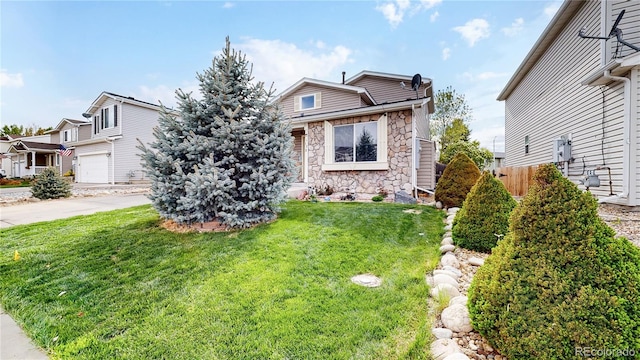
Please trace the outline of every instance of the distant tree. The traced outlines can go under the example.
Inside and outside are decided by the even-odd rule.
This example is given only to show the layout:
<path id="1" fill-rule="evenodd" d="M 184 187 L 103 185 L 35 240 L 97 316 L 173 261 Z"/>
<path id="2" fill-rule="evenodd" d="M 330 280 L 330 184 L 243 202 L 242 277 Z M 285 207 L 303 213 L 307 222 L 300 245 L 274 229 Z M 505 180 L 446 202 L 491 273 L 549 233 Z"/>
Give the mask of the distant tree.
<path id="1" fill-rule="evenodd" d="M 489 150 L 485 148 L 481 148 L 478 141 L 458 141 L 448 145 L 440 154 L 439 162 L 441 163 L 448 164 L 454 157 L 458 153 L 463 153 L 469 157 L 480 169 L 484 169 L 485 165 L 493 159 L 493 153 Z"/>
<path id="2" fill-rule="evenodd" d="M 466 125 L 462 119 L 456 118 L 450 124 L 445 127 L 444 134 L 440 140 L 441 146 L 441 151 L 444 151 L 448 145 L 456 142 L 461 141 L 469 142 L 471 132 L 470 128 Z"/>
<path id="3" fill-rule="evenodd" d="M 176 91 L 179 116 L 162 106 L 158 127 L 154 129 L 155 141 L 148 147 L 141 143 L 138 147 L 142 152 L 143 164 L 151 180 L 151 201 L 161 216 L 182 224 L 200 223 L 216 220 L 231 228 L 241 228 L 275 219 L 278 206 L 286 197 L 286 191 L 296 174 L 292 156 L 293 144 L 290 127 L 277 107 L 271 102 L 272 92 L 264 89 L 263 83 L 254 83 L 251 74 L 251 66 L 244 55 L 231 49 L 228 37 L 223 52 L 213 59 L 212 66 L 197 76 L 203 100 L 198 100 L 180 90 Z"/>
<path id="4" fill-rule="evenodd" d="M 25 127 L 21 125 L 11 124 L 13 125 L 4 125 L 0 131 L 0 135 L 5 136 L 10 135 L 31 136 L 38 135 L 42 135 L 46 132 L 53 129 L 51 127 L 43 128 L 34 124 L 29 126 Z"/>
<path id="5" fill-rule="evenodd" d="M 445 89 L 437 91 L 434 101 L 435 111 L 430 120 L 430 130 L 432 139 L 437 140 L 442 150 L 441 140 L 444 136 L 446 128 L 452 124 L 455 119 L 459 119 L 465 124 L 472 120 L 471 110 L 465 99 L 464 94 L 457 94 L 456 91 L 450 86 Z"/>
<path id="6" fill-rule="evenodd" d="M 24 135 L 25 130 L 23 126 L 21 125 L 11 124 L 13 125 L 6 125 L 2 126 L 1 133 L 2 136 L 13 135 Z"/>

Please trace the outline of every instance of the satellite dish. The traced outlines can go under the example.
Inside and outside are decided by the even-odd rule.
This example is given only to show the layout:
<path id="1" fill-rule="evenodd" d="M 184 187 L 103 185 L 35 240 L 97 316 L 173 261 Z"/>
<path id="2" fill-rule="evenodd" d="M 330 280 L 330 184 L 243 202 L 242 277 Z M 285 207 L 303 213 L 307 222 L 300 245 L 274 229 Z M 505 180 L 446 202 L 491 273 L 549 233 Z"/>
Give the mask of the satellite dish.
<path id="1" fill-rule="evenodd" d="M 92 117 L 92 114 L 88 113 L 83 113 L 82 116 L 86 118 L 87 118 L 87 119 Z"/>
<path id="2" fill-rule="evenodd" d="M 422 82 L 422 78 L 420 74 L 415 74 L 412 79 L 411 84 L 411 88 L 415 91 L 417 91 L 419 88 Z"/>
<path id="3" fill-rule="evenodd" d="M 625 12 L 625 11 L 623 8 L 618 16 L 613 25 L 610 32 L 609 37 L 612 37 L 616 35 L 617 33 L 617 27 L 619 24 Z"/>

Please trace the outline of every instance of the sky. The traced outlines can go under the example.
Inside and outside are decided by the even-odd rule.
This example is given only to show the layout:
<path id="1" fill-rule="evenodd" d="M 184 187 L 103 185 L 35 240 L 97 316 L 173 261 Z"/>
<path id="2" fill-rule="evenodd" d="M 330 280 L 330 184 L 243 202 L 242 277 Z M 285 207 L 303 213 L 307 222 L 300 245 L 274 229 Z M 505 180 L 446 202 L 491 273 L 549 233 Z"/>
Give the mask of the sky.
<path id="1" fill-rule="evenodd" d="M 175 106 L 175 90 L 199 92 L 196 75 L 211 66 L 213 58 L 220 53 L 228 35 L 232 48 L 243 52 L 253 64 L 253 75 L 257 81 L 273 84 L 276 95 L 304 77 L 341 83 L 343 70 L 348 78 L 364 70 L 412 76 L 417 73 L 433 80 L 435 92 L 450 87 L 463 96 L 472 110 L 471 137 L 489 150 L 504 151 L 504 103 L 495 100 L 561 5 L 561 1 L 472 1 L 410 0 L 299 1 L 0 1 L 0 7 L 0 125 L 55 126 L 64 118 L 79 119 L 103 90 L 149 102 Z"/>

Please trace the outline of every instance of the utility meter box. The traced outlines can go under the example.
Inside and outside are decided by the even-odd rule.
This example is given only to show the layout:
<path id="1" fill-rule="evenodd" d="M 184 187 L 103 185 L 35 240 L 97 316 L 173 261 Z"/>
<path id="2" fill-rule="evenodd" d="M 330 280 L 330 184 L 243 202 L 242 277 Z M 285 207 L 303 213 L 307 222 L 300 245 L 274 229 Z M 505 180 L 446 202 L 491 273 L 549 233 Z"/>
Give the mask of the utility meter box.
<path id="1" fill-rule="evenodd" d="M 571 150 L 571 141 L 562 136 L 562 138 L 553 140 L 553 163 L 566 162 L 570 162 L 572 157 Z"/>

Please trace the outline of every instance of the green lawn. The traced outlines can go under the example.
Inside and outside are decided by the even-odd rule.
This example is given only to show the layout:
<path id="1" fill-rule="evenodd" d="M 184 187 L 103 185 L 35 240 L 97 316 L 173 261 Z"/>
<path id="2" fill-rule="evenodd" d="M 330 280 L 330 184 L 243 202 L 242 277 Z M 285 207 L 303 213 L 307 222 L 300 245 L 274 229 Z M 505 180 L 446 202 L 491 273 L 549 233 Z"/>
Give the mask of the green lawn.
<path id="1" fill-rule="evenodd" d="M 439 258 L 438 247 L 443 226 L 441 213 L 429 207 L 366 203 L 314 203 L 290 201 L 276 222 L 248 230 L 229 233 L 181 234 L 172 233 L 158 227 L 159 217 L 149 205 L 57 221 L 11 228 L 0 232 L 0 303 L 38 344 L 48 350 L 52 358 L 97 359 L 366 359 L 429 358 L 430 325 L 427 312 L 428 289 L 423 275 L 434 268 Z M 361 273 L 372 273 L 384 279 L 380 288 L 365 288 L 350 283 L 350 277 Z M 421 208 L 423 214 L 402 213 L 407 208 Z M 14 250 L 19 250 L 22 259 L 14 261 Z"/>

